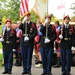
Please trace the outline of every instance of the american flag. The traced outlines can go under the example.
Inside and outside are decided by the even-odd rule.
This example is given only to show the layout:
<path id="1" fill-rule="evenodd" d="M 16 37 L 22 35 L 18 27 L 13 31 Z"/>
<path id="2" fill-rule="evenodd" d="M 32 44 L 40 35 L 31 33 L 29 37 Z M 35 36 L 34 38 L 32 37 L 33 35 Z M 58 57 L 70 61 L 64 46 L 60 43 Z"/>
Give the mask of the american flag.
<path id="1" fill-rule="evenodd" d="M 21 0 L 20 9 L 20 17 L 21 19 L 24 15 L 25 17 L 26 12 L 27 13 L 29 9 L 29 0 Z"/>

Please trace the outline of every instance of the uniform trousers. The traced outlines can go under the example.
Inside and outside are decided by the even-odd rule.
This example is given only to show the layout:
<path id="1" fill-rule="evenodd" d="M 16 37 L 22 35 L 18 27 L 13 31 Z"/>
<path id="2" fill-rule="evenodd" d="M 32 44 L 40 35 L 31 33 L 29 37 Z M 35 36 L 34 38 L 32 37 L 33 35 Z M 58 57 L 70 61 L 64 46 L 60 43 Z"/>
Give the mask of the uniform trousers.
<path id="1" fill-rule="evenodd" d="M 43 69 L 43 73 L 51 73 L 52 62 L 53 52 L 53 48 L 47 48 L 41 47 L 40 49 L 42 60 Z"/>
<path id="2" fill-rule="evenodd" d="M 70 49 L 65 49 L 61 48 L 60 50 L 61 58 L 61 62 L 62 72 L 65 73 L 70 73 L 71 67 L 71 58 L 72 50 Z"/>
<path id="3" fill-rule="evenodd" d="M 12 71 L 13 59 L 13 51 L 12 50 L 8 51 L 5 51 L 3 50 L 4 63 L 5 71 L 7 72 L 11 72 Z"/>
<path id="4" fill-rule="evenodd" d="M 21 46 L 22 55 L 23 67 L 23 72 L 26 72 L 30 73 L 31 72 L 32 60 L 33 48 L 33 46 Z"/>

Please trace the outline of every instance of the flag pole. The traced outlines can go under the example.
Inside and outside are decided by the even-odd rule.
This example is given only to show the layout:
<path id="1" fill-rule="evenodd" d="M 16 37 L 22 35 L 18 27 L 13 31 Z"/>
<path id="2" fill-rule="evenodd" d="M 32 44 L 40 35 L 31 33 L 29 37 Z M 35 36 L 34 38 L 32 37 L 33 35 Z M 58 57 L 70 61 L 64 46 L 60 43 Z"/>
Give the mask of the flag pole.
<path id="1" fill-rule="evenodd" d="M 48 14 L 48 0 L 47 1 L 47 16 Z"/>
<path id="2" fill-rule="evenodd" d="M 46 24 L 46 38 L 48 38 L 48 34 L 47 36 L 48 30 L 48 26 Z M 46 17 L 48 14 L 48 0 L 47 1 L 47 12 Z"/>

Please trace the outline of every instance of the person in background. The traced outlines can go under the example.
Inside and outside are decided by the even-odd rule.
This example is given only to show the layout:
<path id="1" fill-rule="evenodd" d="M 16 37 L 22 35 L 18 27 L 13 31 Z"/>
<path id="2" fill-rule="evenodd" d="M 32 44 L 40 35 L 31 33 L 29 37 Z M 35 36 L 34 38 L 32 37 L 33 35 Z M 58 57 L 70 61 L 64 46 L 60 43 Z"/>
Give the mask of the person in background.
<path id="1" fill-rule="evenodd" d="M 40 45 L 41 45 L 40 49 L 42 60 L 43 73 L 40 75 L 52 75 L 51 71 L 52 67 L 52 60 L 54 49 L 54 42 L 56 38 L 56 30 L 54 26 L 50 24 L 51 20 L 51 15 L 47 15 L 46 17 L 45 24 L 43 24 L 43 27 L 42 25 L 40 31 L 42 32 L 41 41 Z"/>
<path id="2" fill-rule="evenodd" d="M 17 24 L 13 24 L 12 26 L 16 31 L 16 50 L 13 51 L 16 61 L 14 65 L 17 66 L 21 66 L 22 64 L 21 52 L 20 43 L 20 39 L 22 36 L 22 32 L 19 28 L 19 25 L 22 23 L 19 21 L 17 21 Z"/>
<path id="3" fill-rule="evenodd" d="M 54 46 L 55 45 L 56 54 L 57 58 L 57 62 L 56 65 L 52 66 L 55 68 L 59 68 L 60 66 L 60 40 L 59 36 L 61 28 L 60 25 L 59 21 L 56 21 L 54 24 L 54 25 L 56 29 L 57 38 L 56 38 L 55 42 Z"/>
<path id="4" fill-rule="evenodd" d="M 42 61 L 40 51 L 40 41 L 42 34 L 40 31 L 41 26 L 42 24 L 40 20 L 37 20 L 36 27 L 37 25 L 37 34 L 35 38 L 34 39 L 34 44 L 35 48 L 34 46 L 36 56 L 35 65 L 35 67 L 42 67 Z M 37 63 L 36 61 L 37 59 Z"/>

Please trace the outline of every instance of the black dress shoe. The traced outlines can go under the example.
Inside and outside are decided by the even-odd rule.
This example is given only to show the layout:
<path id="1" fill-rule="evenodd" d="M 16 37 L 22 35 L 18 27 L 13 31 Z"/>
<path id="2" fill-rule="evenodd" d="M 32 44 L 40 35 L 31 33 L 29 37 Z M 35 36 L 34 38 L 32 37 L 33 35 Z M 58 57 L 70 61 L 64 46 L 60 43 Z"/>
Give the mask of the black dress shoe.
<path id="1" fill-rule="evenodd" d="M 9 72 L 5 71 L 1 74 L 9 74 L 7 73 Z"/>
<path id="2" fill-rule="evenodd" d="M 52 75 L 52 73 L 47 73 L 47 75 Z"/>
<path id="3" fill-rule="evenodd" d="M 72 75 L 70 73 L 66 73 L 66 75 Z"/>
<path id="4" fill-rule="evenodd" d="M 28 74 L 28 72 L 22 72 L 22 75 L 24 74 Z"/>
<path id="5" fill-rule="evenodd" d="M 10 72 L 8 72 L 8 74 L 13 74 Z"/>
<path id="6" fill-rule="evenodd" d="M 66 73 L 62 73 L 61 75 L 66 75 Z"/>
<path id="7" fill-rule="evenodd" d="M 23 65 L 19 63 L 17 64 L 15 65 L 17 66 L 21 66 Z"/>
<path id="8" fill-rule="evenodd" d="M 40 75 L 49 75 L 47 73 L 43 73 Z"/>
<path id="9" fill-rule="evenodd" d="M 57 64 L 52 67 L 56 68 L 59 68 L 60 66 L 61 65 Z"/>
<path id="10" fill-rule="evenodd" d="M 29 72 L 28 75 L 31 75 L 31 72 Z"/>

